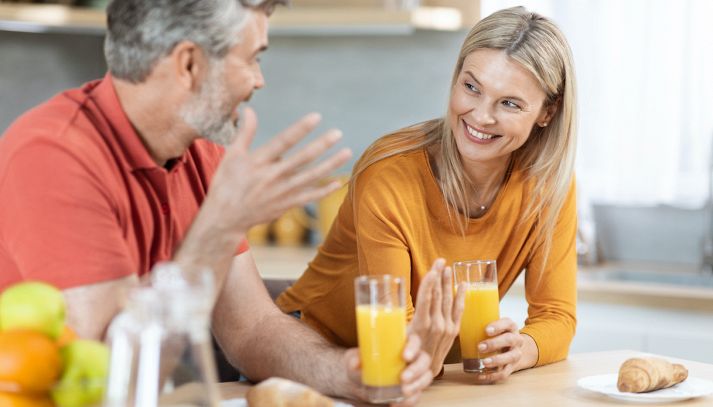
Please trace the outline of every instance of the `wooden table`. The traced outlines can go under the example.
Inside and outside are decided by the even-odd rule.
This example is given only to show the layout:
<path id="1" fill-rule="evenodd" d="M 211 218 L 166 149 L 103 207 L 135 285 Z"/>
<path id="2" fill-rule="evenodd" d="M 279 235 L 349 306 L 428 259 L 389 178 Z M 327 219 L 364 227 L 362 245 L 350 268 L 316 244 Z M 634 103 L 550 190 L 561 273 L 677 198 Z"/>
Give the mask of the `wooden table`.
<path id="1" fill-rule="evenodd" d="M 577 380 L 583 377 L 600 374 L 616 373 L 621 363 L 628 358 L 644 354 L 632 351 L 611 351 L 603 352 L 573 354 L 565 361 L 542 367 L 516 373 L 503 383 L 492 385 L 472 385 L 472 376 L 462 372 L 460 364 L 447 365 L 445 374 L 423 393 L 419 406 L 447 406 L 451 407 L 479 405 L 483 406 L 514 407 L 528 406 L 567 407 L 630 405 L 607 397 L 578 388 L 576 384 Z M 666 358 L 671 361 L 684 364 L 689 370 L 689 375 L 695 377 L 713 381 L 713 365 L 672 358 Z M 223 399 L 241 398 L 250 386 L 242 383 L 221 383 L 220 389 Z M 658 406 L 677 406 L 684 407 L 703 406 L 713 406 L 713 396 L 700 398 L 669 404 L 654 404 Z M 165 400 L 171 403 L 185 399 L 193 390 L 190 385 L 180 388 Z M 346 401 L 356 406 L 361 404 L 350 401 Z"/>

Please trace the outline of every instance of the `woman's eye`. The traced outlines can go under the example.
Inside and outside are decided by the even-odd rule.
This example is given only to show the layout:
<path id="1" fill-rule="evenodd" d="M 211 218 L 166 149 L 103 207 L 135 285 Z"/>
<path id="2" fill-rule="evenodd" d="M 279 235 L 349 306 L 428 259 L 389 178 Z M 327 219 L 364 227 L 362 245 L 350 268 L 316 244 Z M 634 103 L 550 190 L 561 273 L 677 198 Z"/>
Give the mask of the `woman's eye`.
<path id="1" fill-rule="evenodd" d="M 517 104 L 509 100 L 504 100 L 502 103 L 504 106 L 513 109 L 520 109 L 520 106 Z"/>
<path id="2" fill-rule="evenodd" d="M 471 91 L 477 93 L 479 93 L 479 89 L 473 85 L 467 82 L 466 81 L 465 86 L 466 88 Z"/>

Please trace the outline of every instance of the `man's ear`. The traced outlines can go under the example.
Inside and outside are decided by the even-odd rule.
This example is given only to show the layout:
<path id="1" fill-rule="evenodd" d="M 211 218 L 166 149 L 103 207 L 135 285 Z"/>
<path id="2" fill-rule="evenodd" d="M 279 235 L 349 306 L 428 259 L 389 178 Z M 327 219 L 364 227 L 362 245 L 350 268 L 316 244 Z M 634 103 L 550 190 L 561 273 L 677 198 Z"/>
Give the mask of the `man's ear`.
<path id="1" fill-rule="evenodd" d="M 182 41 L 175 46 L 169 56 L 177 82 L 176 86 L 181 86 L 190 91 L 195 91 L 199 86 L 207 69 L 208 61 L 202 49 L 194 43 L 189 41 Z"/>

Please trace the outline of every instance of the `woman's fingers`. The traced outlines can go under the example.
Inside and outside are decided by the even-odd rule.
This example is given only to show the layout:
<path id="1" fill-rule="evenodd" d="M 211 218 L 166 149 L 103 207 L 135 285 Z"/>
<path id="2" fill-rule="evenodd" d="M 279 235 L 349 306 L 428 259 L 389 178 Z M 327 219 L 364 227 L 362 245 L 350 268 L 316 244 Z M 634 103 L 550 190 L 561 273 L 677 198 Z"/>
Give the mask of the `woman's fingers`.
<path id="1" fill-rule="evenodd" d="M 452 314 L 454 291 L 452 272 L 450 267 L 445 267 L 441 274 L 442 276 L 441 283 L 441 290 L 443 299 L 442 304 L 442 309 L 441 311 L 445 318 L 452 319 Z"/>
<path id="2" fill-rule="evenodd" d="M 481 384 L 486 384 L 498 382 L 506 379 L 513 373 L 514 369 L 513 365 L 507 365 L 499 370 L 495 372 L 480 374 L 476 374 L 476 381 Z"/>
<path id="3" fill-rule="evenodd" d="M 422 325 L 426 326 L 430 325 L 430 317 L 429 313 L 431 306 L 433 293 L 432 292 L 432 287 L 436 280 L 436 273 L 429 271 L 421 281 L 419 287 L 416 302 L 414 316 L 413 320 L 415 324 L 420 329 Z"/>
<path id="4" fill-rule="evenodd" d="M 508 318 L 503 318 L 488 325 L 485 332 L 492 337 L 478 344 L 479 353 L 491 353 L 491 355 L 484 358 L 483 363 L 486 367 L 494 370 L 493 372 L 477 375 L 476 380 L 480 383 L 492 383 L 504 380 L 511 375 L 515 367 L 522 357 L 522 350 L 523 340 L 522 335 L 519 334 L 517 325 L 513 321 Z"/>
<path id="5" fill-rule="evenodd" d="M 514 364 L 519 361 L 522 356 L 522 354 L 519 347 L 513 347 L 508 350 L 500 354 L 490 356 L 484 359 L 483 360 L 484 365 L 489 368 L 496 368 L 510 364 Z"/>
<path id="6" fill-rule="evenodd" d="M 455 299 L 452 310 L 452 318 L 457 327 L 460 327 L 460 325 L 465 305 L 465 298 L 467 287 L 465 284 L 461 284 L 457 287 L 457 291 Z"/>
<path id="7" fill-rule="evenodd" d="M 443 294 L 441 284 L 442 286 L 442 273 L 445 266 L 445 260 L 439 257 L 434 263 L 431 269 L 431 272 L 435 272 L 436 278 L 432 288 L 433 295 L 430 309 L 430 313 L 433 319 L 439 315 L 442 315 L 441 309 L 442 305 L 442 298 Z"/>
<path id="8" fill-rule="evenodd" d="M 480 353 L 485 352 L 487 353 L 501 351 L 505 351 L 513 347 L 519 347 L 522 343 L 522 338 L 519 333 L 507 332 L 493 338 L 483 341 L 478 344 L 478 349 Z"/>
<path id="9" fill-rule="evenodd" d="M 506 332 L 517 332 L 518 328 L 517 324 L 509 318 L 502 318 L 489 324 L 486 328 L 486 333 L 491 337 L 499 335 Z"/>

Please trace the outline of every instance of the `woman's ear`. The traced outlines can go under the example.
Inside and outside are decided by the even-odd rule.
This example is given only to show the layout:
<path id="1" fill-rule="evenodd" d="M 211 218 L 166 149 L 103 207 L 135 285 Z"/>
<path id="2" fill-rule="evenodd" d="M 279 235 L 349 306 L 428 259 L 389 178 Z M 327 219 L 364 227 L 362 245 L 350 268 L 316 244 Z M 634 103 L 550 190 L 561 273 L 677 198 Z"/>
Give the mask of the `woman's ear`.
<path id="1" fill-rule="evenodd" d="M 195 91 L 198 87 L 207 69 L 208 60 L 200 47 L 191 41 L 182 41 L 175 46 L 169 56 L 171 61 L 177 85 L 186 88 L 186 90 Z"/>
<path id="2" fill-rule="evenodd" d="M 542 127 L 546 127 L 552 119 L 556 113 L 558 109 L 560 104 L 561 98 L 558 97 L 556 100 L 543 107 L 541 112 L 536 122 L 538 126 Z"/>

